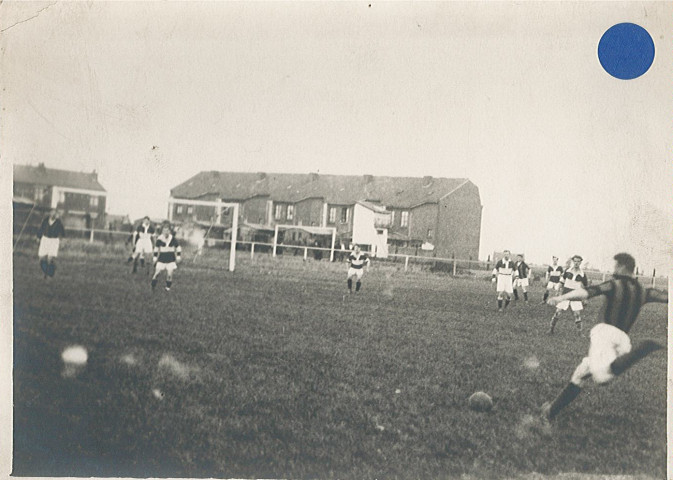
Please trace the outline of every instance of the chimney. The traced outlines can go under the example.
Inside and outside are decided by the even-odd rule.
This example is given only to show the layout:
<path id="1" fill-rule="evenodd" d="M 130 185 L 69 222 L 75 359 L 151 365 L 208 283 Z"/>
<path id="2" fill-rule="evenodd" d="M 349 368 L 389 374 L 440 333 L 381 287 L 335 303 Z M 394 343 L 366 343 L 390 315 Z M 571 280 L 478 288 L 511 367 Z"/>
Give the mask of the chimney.
<path id="1" fill-rule="evenodd" d="M 371 183 L 373 180 L 373 175 L 366 174 L 365 176 L 364 174 L 364 180 L 366 184 Z"/>
<path id="2" fill-rule="evenodd" d="M 39 172 L 40 173 L 42 174 L 46 173 L 46 168 L 44 163 L 43 162 L 39 162 L 37 168 Z"/>
<path id="3" fill-rule="evenodd" d="M 433 181 L 433 177 L 431 176 L 424 176 L 423 179 L 423 186 L 429 186 Z"/>
<path id="4" fill-rule="evenodd" d="M 91 174 L 91 176 L 95 182 L 96 181 L 98 180 L 97 171 L 96 172 L 95 168 Z"/>

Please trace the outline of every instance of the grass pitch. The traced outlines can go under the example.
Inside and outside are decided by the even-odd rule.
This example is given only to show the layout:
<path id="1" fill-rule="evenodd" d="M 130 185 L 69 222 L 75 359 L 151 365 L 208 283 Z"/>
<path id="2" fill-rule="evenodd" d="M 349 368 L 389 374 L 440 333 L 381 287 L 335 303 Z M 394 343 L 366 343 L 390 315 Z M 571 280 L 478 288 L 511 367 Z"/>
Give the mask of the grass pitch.
<path id="1" fill-rule="evenodd" d="M 666 354 L 658 352 L 606 387 L 589 386 L 559 417 L 548 436 L 537 427 L 538 406 L 557 395 L 588 348 L 587 332 L 598 318 L 600 302 L 592 301 L 585 311 L 585 337 L 577 336 L 569 311 L 551 337 L 547 332 L 552 309 L 540 304 L 542 293 L 539 284 L 532 286 L 531 305 L 516 304 L 504 314 L 497 313 L 493 285 L 482 279 L 458 278 L 422 272 L 404 273 L 393 266 L 376 264 L 365 277 L 363 292 L 349 297 L 345 287 L 346 266 L 291 258 L 240 257 L 236 272 L 228 273 L 219 259 L 185 256 L 170 292 L 151 291 L 146 274 L 131 275 L 123 257 L 64 249 L 54 280 L 43 279 L 33 252 L 14 255 L 14 475 L 47 476 L 174 476 L 236 478 L 497 478 L 573 472 L 590 474 L 666 476 Z M 662 305 L 647 305 L 631 333 L 634 341 L 647 337 L 666 342 L 666 311 Z M 65 375 L 60 351 L 75 343 L 88 348 L 88 365 L 75 376 Z M 467 408 L 467 397 L 481 389 L 495 400 L 490 413 L 476 413 Z"/>

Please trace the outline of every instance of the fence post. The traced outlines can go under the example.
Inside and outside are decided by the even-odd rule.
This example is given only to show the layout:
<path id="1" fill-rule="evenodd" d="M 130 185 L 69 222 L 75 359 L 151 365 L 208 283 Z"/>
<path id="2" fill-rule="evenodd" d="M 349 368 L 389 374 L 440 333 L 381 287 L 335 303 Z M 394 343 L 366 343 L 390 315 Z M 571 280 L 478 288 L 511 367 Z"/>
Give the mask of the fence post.
<path id="1" fill-rule="evenodd" d="M 408 269 L 409 255 L 406 255 L 405 258 L 405 268 L 404 266 L 405 273 Z"/>
<path id="2" fill-rule="evenodd" d="M 253 241 L 251 244 L 251 252 L 250 256 L 251 260 L 254 258 L 254 254 L 255 244 Z"/>
<path id="3" fill-rule="evenodd" d="M 652 288 L 656 288 L 656 276 L 653 276 L 652 279 Z"/>
<path id="4" fill-rule="evenodd" d="M 456 274 L 456 260 L 454 255 L 453 264 L 453 275 L 455 278 Z"/>
<path id="5" fill-rule="evenodd" d="M 94 239 L 94 228 L 92 227 L 90 231 L 90 240 L 89 238 L 90 243 L 93 243 Z"/>
<path id="6" fill-rule="evenodd" d="M 604 272 L 602 275 L 602 282 L 605 282 L 606 280 L 606 275 L 608 275 Z"/>
<path id="7" fill-rule="evenodd" d="M 307 256 L 308 248 L 306 247 L 304 247 L 304 251 L 303 260 L 305 261 L 307 260 Z"/>

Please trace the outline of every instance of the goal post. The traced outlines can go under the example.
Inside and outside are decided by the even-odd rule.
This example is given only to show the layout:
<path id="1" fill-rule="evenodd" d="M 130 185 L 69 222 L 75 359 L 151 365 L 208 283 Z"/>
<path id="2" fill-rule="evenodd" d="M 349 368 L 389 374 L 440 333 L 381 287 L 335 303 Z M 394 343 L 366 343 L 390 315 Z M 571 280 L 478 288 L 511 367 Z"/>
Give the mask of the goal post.
<path id="1" fill-rule="evenodd" d="M 209 207 L 214 209 L 215 215 L 211 216 L 211 225 L 217 225 L 224 226 L 222 223 L 222 213 L 224 208 L 232 208 L 231 241 L 228 270 L 232 272 L 235 271 L 237 238 L 238 234 L 239 203 L 224 202 L 219 199 L 212 201 L 183 199 L 170 197 L 168 201 L 168 219 L 172 224 L 175 220 L 175 216 L 179 217 L 184 212 L 175 212 L 181 206 L 187 209 L 197 207 Z"/>

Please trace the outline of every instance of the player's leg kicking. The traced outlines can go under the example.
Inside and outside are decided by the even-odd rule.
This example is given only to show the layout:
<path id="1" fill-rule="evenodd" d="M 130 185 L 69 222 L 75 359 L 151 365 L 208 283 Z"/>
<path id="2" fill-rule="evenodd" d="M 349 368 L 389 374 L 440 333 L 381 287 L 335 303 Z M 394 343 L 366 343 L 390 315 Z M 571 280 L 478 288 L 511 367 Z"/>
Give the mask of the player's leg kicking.
<path id="1" fill-rule="evenodd" d="M 547 420 L 552 420 L 569 404 L 578 396 L 585 382 L 592 378 L 596 384 L 605 384 L 624 372 L 649 354 L 664 347 L 651 340 L 644 341 L 632 349 L 630 340 L 627 334 L 621 330 L 611 325 L 601 323 L 592 328 L 590 336 L 591 341 L 588 355 L 582 361 L 575 370 L 568 384 L 552 402 L 545 403 L 542 407 L 542 414 Z"/>

